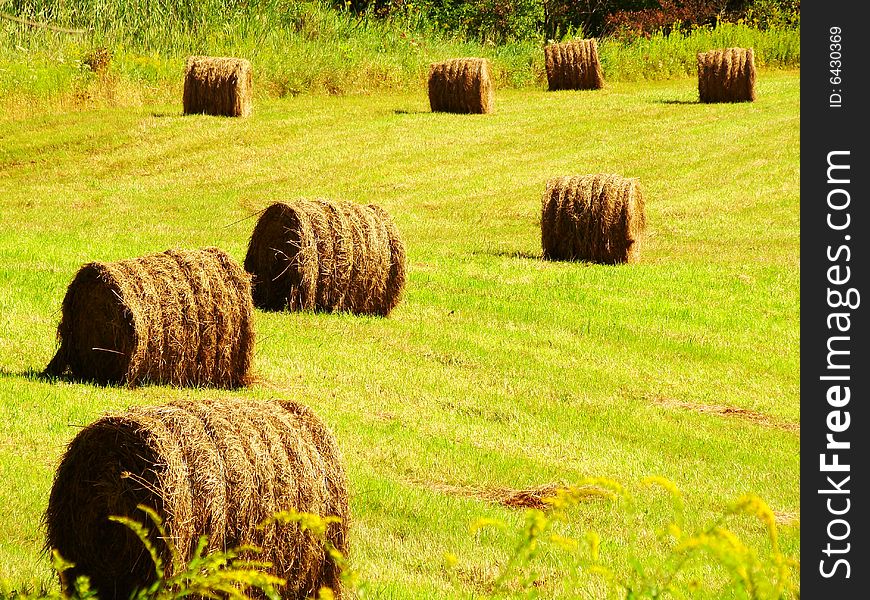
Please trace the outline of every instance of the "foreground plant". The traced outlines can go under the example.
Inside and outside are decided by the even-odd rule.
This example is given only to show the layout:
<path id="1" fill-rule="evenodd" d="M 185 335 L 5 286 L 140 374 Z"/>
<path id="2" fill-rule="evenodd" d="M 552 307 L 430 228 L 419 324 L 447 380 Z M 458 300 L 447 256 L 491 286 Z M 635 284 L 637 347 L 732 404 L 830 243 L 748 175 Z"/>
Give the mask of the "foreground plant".
<path id="1" fill-rule="evenodd" d="M 227 598 L 241 600 L 249 597 L 254 590 L 262 591 L 270 600 L 279 600 L 280 596 L 276 588 L 287 583 L 282 579 L 263 572 L 271 565 L 243 558 L 247 554 L 260 552 L 259 548 L 251 546 L 242 546 L 230 550 L 205 553 L 208 543 L 207 535 L 200 537 L 195 551 L 184 569 L 168 577 L 159 551 L 150 540 L 148 529 L 138 521 L 125 517 L 109 517 L 113 521 L 123 524 L 135 534 L 146 548 L 154 564 L 156 579 L 153 584 L 134 593 L 132 600 L 169 600 L 186 596 L 197 596 L 209 598 Z M 140 505 L 139 509 L 146 513 L 161 538 L 166 541 L 173 564 L 182 564 L 183 559 L 178 550 L 167 535 L 160 517 L 153 509 Z"/>
<path id="2" fill-rule="evenodd" d="M 363 598 L 364 587 L 360 582 L 359 573 L 353 569 L 345 556 L 333 543 L 328 536 L 328 532 L 330 524 L 342 522 L 340 518 L 333 516 L 322 517 L 315 514 L 291 510 L 279 512 L 264 522 L 264 526 L 272 522 L 283 525 L 296 524 L 302 533 L 309 532 L 322 543 L 325 553 L 340 572 L 341 583 L 349 590 L 355 590 L 358 598 Z M 321 600 L 333 600 L 337 591 L 323 585 L 318 591 L 317 598 Z"/>
<path id="3" fill-rule="evenodd" d="M 186 562 L 167 534 L 159 514 L 150 507 L 139 505 L 138 509 L 145 513 L 159 539 L 164 540 L 169 551 L 169 562 L 165 562 L 149 534 L 149 528 L 146 524 L 127 517 L 110 516 L 111 521 L 124 525 L 141 541 L 154 566 L 155 582 L 134 592 L 130 600 L 172 600 L 188 597 L 242 600 L 253 597 L 265 597 L 271 600 L 281 600 L 280 588 L 287 583 L 284 579 L 268 574 L 270 563 L 248 558 L 261 552 L 260 548 L 245 545 L 223 551 L 206 552 L 208 545 L 208 536 L 201 536 L 190 560 Z M 62 558 L 57 551 L 52 551 L 52 566 L 60 581 L 58 589 L 7 590 L 0 587 L 0 598 L 12 600 L 90 600 L 98 597 L 87 576 L 79 576 L 73 581 L 67 580 L 67 574 L 75 565 Z M 336 517 L 325 517 L 293 510 L 280 512 L 263 522 L 262 527 L 275 523 L 282 525 L 296 524 L 302 532 L 310 532 L 314 538 L 323 543 L 325 551 L 342 570 L 342 581 L 349 589 L 357 586 L 358 576 L 350 567 L 345 557 L 326 536 L 329 525 L 340 520 Z M 339 591 L 322 586 L 316 593 L 319 600 L 332 600 L 340 595 Z M 185 565 L 172 575 L 170 565 Z"/>
<path id="4" fill-rule="evenodd" d="M 588 531 L 579 537 L 564 536 L 557 531 L 567 520 L 567 511 L 592 493 L 619 503 L 625 515 L 637 517 L 643 513 L 640 501 L 617 482 L 601 478 L 589 479 L 563 489 L 545 500 L 550 506 L 549 510 L 531 509 L 526 511 L 524 523 L 514 550 L 492 583 L 494 590 L 522 589 L 531 592 L 540 580 L 537 561 L 546 548 L 568 554 L 576 567 L 565 573 L 567 579 L 578 586 L 582 577 L 592 575 L 602 578 L 611 591 L 628 600 L 699 594 L 703 592 L 755 600 L 799 598 L 799 561 L 784 554 L 779 545 L 778 531 L 774 513 L 766 503 L 756 495 L 748 494 L 729 505 L 713 523 L 691 532 L 687 531 L 684 500 L 678 488 L 669 480 L 659 477 L 646 477 L 640 483 L 644 490 L 660 489 L 668 493 L 672 509 L 671 519 L 654 529 L 661 553 L 653 556 L 630 556 L 624 568 L 605 566 L 601 560 L 601 538 L 595 531 Z M 743 516 L 753 517 L 764 526 L 770 547 L 764 552 L 747 544 L 726 525 Z M 723 568 L 729 579 L 723 588 L 712 588 L 715 582 L 704 582 L 691 578 L 686 582 L 688 566 L 706 559 Z M 471 524 L 474 535 L 484 528 L 495 528 L 509 533 L 509 527 L 500 520 L 482 519 Z M 447 567 L 454 568 L 458 560 L 451 554 Z"/>

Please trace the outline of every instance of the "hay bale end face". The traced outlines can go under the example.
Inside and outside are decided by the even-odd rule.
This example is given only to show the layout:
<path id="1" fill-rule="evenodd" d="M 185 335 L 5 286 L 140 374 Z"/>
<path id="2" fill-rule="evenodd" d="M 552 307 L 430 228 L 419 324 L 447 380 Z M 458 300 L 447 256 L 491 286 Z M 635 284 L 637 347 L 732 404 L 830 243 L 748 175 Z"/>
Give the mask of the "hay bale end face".
<path id="1" fill-rule="evenodd" d="M 439 112 L 485 114 L 494 112 L 494 87 L 491 79 L 489 60 L 479 58 L 459 58 L 431 64 L 428 81 L 428 89 L 431 111 Z"/>
<path id="2" fill-rule="evenodd" d="M 252 65 L 247 59 L 216 57 L 192 56 L 187 58 L 183 97 L 183 114 L 205 114 L 219 116 L 246 117 L 252 115 Z"/>
<path id="3" fill-rule="evenodd" d="M 607 264 L 635 262 L 639 257 L 639 248 L 646 226 L 644 199 L 637 179 L 631 179 L 612 174 L 595 174 L 591 175 L 562 177 L 549 180 L 542 201 L 542 214 L 541 225 L 543 258 L 553 260 L 578 260 Z"/>
<path id="4" fill-rule="evenodd" d="M 217 247 L 201 250 L 175 250 L 112 263 L 89 263 L 80 269 L 68 288 L 62 304 L 62 315 L 58 329 L 59 349 L 45 371 L 49 375 L 132 385 L 145 382 L 192 386 L 238 387 L 247 384 L 252 360 L 254 339 L 250 276 L 230 257 Z"/>
<path id="5" fill-rule="evenodd" d="M 549 89 L 550 91 L 563 90 L 591 90 L 604 88 L 604 81 L 602 69 L 599 58 L 596 39 L 584 39 L 554 44 L 550 44 L 545 47 L 545 64 Z"/>
<path id="6" fill-rule="evenodd" d="M 406 278 L 406 258 L 404 244 L 394 223 L 386 211 L 375 205 L 363 206 L 348 202 L 314 201 L 300 200 L 291 204 L 275 203 L 264 211 L 253 231 L 244 263 L 245 268 L 253 277 L 253 305 L 265 310 L 288 310 L 347 311 L 356 314 L 388 315 L 400 301 Z"/>
<path id="7" fill-rule="evenodd" d="M 146 523 L 147 517 L 135 507 L 140 503 L 154 508 L 163 521 L 167 536 L 179 553 L 183 564 L 172 564 L 169 548 L 152 527 L 149 538 L 163 559 L 169 577 L 184 569 L 201 535 L 209 536 L 208 550 L 223 550 L 251 544 L 263 550 L 249 558 L 273 564 L 267 571 L 288 581 L 280 591 L 284 599 L 312 598 L 323 585 L 331 588 L 341 598 L 340 568 L 324 550 L 322 542 L 294 525 L 258 525 L 278 511 L 291 510 L 337 517 L 342 521 L 328 525 L 327 538 L 346 557 L 349 515 L 346 478 L 341 454 L 331 433 L 313 411 L 294 402 L 254 401 L 243 399 L 179 401 L 159 407 L 137 407 L 120 414 L 105 416 L 81 430 L 69 445 L 56 472 L 45 516 L 46 546 L 76 564 L 63 583 L 69 587 L 78 575 L 87 575 L 101 600 L 127 600 L 133 591 L 155 581 L 154 566 L 141 542 L 125 526 L 108 520 L 109 516 L 122 516 Z"/>
<path id="8" fill-rule="evenodd" d="M 727 48 L 703 52 L 697 54 L 699 100 L 703 103 L 730 102 L 751 102 L 756 100 L 756 70 L 754 60 L 754 50 L 750 48 Z"/>

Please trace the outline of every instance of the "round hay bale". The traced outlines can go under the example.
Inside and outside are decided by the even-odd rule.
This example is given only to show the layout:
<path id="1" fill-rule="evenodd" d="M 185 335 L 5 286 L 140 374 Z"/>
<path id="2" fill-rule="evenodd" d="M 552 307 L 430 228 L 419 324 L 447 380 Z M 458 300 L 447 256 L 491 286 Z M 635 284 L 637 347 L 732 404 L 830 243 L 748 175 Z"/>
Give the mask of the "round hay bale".
<path id="1" fill-rule="evenodd" d="M 255 401 L 243 399 L 179 401 L 161 407 L 139 407 L 101 418 L 84 428 L 70 443 L 56 472 L 45 515 L 46 549 L 57 549 L 60 555 L 76 564 L 65 579 L 67 587 L 80 575 L 87 575 L 100 598 L 126 600 L 134 590 L 151 584 L 156 578 L 153 564 L 141 542 L 125 526 L 108 520 L 109 516 L 123 516 L 142 522 L 148 519 L 135 507 L 140 503 L 154 508 L 161 517 L 168 538 L 180 554 L 181 564 L 172 564 L 170 547 L 149 524 L 150 541 L 161 555 L 168 577 L 184 569 L 202 535 L 210 537 L 207 551 L 252 545 L 263 550 L 250 558 L 271 563 L 268 572 L 288 581 L 280 591 L 284 599 L 312 598 L 321 586 L 328 586 L 341 598 L 340 567 L 325 553 L 322 542 L 293 524 L 258 526 L 278 511 L 291 510 L 341 518 L 341 522 L 330 524 L 326 538 L 346 557 L 349 516 L 347 485 L 342 458 L 333 435 L 310 409 L 289 401 Z"/>
<path id="2" fill-rule="evenodd" d="M 62 304 L 62 316 L 58 329 L 59 349 L 46 370 L 49 375 L 132 385 L 146 382 L 190 386 L 240 387 L 247 384 L 253 355 L 254 336 L 250 276 L 230 257 L 217 247 L 201 250 L 175 250 L 112 263 L 89 262 L 80 269 L 69 286 Z"/>
<path id="3" fill-rule="evenodd" d="M 385 210 L 373 205 L 363 206 L 348 202 L 312 201 L 301 200 L 291 204 L 275 203 L 264 211 L 253 231 L 244 263 L 245 269 L 253 276 L 253 300 L 256 307 L 266 310 L 288 310 L 347 311 L 356 314 L 388 315 L 400 300 L 405 283 L 406 263 L 405 249 L 395 225 Z"/>
<path id="4" fill-rule="evenodd" d="M 596 39 L 593 38 L 546 45 L 545 50 L 545 62 L 549 91 L 564 90 L 576 90 L 601 89 L 604 85 L 603 73 L 599 58 Z"/>
<path id="5" fill-rule="evenodd" d="M 730 102 L 751 102 L 756 100 L 755 84 L 756 80 L 756 72 L 754 60 L 754 50 L 750 48 L 726 48 L 697 53 L 699 101 L 703 103 Z"/>
<path id="6" fill-rule="evenodd" d="M 430 107 L 433 112 L 469 113 L 482 114 L 494 112 L 494 88 L 491 80 L 489 60 L 479 58 L 457 58 L 430 65 L 428 84 Z"/>
<path id="7" fill-rule="evenodd" d="M 218 116 L 247 117 L 252 114 L 252 65 L 247 59 L 221 57 L 191 56 L 187 58 L 183 95 L 183 114 L 205 114 Z"/>
<path id="8" fill-rule="evenodd" d="M 639 246 L 646 227 L 644 201 L 638 180 L 611 174 L 594 174 L 581 176 L 560 177 L 549 180 L 542 201 L 542 214 L 541 223 L 543 258 L 554 260 L 579 260 L 607 264 L 634 262 L 639 258 Z"/>

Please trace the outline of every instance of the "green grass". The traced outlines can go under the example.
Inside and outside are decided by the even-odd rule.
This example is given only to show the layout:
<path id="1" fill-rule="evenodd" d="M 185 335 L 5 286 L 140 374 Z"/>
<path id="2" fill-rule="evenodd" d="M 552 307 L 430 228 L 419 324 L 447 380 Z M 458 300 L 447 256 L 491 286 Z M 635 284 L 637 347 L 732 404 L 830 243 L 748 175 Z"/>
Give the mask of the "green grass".
<path id="1" fill-rule="evenodd" d="M 180 102 L 48 113 L 0 121 L 0 476 L 0 577 L 21 586 L 50 578 L 39 522 L 63 446 L 85 425 L 107 411 L 179 398 L 236 395 L 299 399 L 311 405 L 334 430 L 347 462 L 352 508 L 351 559 L 374 598 L 486 597 L 516 539 L 491 531 L 469 534 L 468 523 L 480 517 L 498 518 L 519 529 L 523 513 L 438 491 L 439 484 L 520 488 L 593 476 L 613 477 L 649 501 L 645 514 L 630 516 L 605 501 L 586 502 L 570 512 L 562 534 L 601 533 L 603 563 L 624 573 L 630 554 L 647 557 L 657 551 L 653 523 L 668 519 L 669 504 L 636 488 L 647 474 L 668 477 L 684 492 L 694 525 L 708 524 L 742 493 L 759 493 L 777 512 L 799 513 L 799 187 L 799 71 L 760 71 L 757 103 L 730 105 L 698 105 L 695 79 L 611 84 L 602 92 L 499 91 L 492 117 L 431 114 L 423 91 L 372 96 L 258 98 L 252 118 L 245 120 L 180 115 Z M 405 300 L 387 320 L 344 315 L 256 313 L 258 385 L 238 392 L 145 387 L 136 390 L 44 381 L 32 375 L 49 363 L 64 289 L 83 262 L 126 258 L 174 247 L 220 246 L 241 262 L 257 212 L 275 200 L 323 196 L 380 204 L 393 215 L 408 247 L 409 277 Z M 647 200 L 648 237 L 637 265 L 615 267 L 540 261 L 539 211 L 545 180 L 553 175 L 613 172 L 640 178 Z M 555 549 L 541 556 L 538 592 L 544 597 L 605 596 L 596 578 L 570 579 L 571 560 Z M 673 403 L 728 406 L 755 411 L 767 421 L 689 411 Z M 724 571 L 698 562 L 685 577 L 710 582 L 716 599 Z M 780 533 L 784 552 L 798 555 L 800 526 L 785 526 Z M 764 549 L 764 529 L 747 520 L 735 531 Z M 442 568 L 446 551 L 460 559 L 452 572 Z"/>

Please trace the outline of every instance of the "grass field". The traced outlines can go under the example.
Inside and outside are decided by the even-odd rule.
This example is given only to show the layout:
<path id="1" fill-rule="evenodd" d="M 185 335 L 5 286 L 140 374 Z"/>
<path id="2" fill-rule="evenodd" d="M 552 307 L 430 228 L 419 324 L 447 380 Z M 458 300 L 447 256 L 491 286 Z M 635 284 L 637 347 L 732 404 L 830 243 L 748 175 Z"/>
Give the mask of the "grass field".
<path id="1" fill-rule="evenodd" d="M 644 475 L 666 476 L 683 491 L 689 528 L 712 523 L 741 493 L 758 493 L 779 514 L 782 551 L 799 555 L 799 511 L 799 71 L 762 71 L 758 79 L 758 101 L 752 104 L 698 105 L 695 79 L 610 84 L 603 92 L 499 91 L 492 117 L 431 114 L 424 93 L 371 96 L 259 98 L 250 120 L 181 115 L 181 103 L 42 114 L 0 123 L 0 482 L 0 576 L 14 587 L 51 579 L 39 523 L 61 452 L 80 427 L 107 411 L 183 398 L 243 395 L 258 398 L 295 398 L 312 406 L 333 429 L 345 456 L 351 487 L 351 558 L 372 598 L 488 597 L 516 543 L 524 513 L 482 501 L 463 491 L 488 487 L 525 488 L 598 476 L 618 480 L 637 496 L 641 508 L 632 514 L 605 500 L 581 502 L 558 529 L 565 536 L 600 533 L 602 563 L 628 577 L 632 555 L 649 565 L 662 553 L 655 528 L 669 519 L 670 503 L 636 484 Z M 46 381 L 35 376 L 53 356 L 60 304 L 66 287 L 82 263 L 128 258 L 173 247 L 220 246 L 241 262 L 258 211 L 273 201 L 320 196 L 380 204 L 393 215 L 407 246 L 410 270 L 405 299 L 387 320 L 339 314 L 256 314 L 258 384 L 235 392 L 149 386 L 132 389 Z M 547 177 L 608 171 L 640 178 L 647 200 L 648 237 L 636 265 L 614 267 L 540 261 L 540 202 Z M 530 593 L 510 585 L 504 593 L 518 597 L 609 597 L 600 578 L 575 575 L 570 553 L 549 547 L 538 559 Z M 702 561 L 690 564 L 679 586 L 689 597 L 721 598 L 727 572 Z M 733 530 L 764 554 L 768 538 L 756 520 L 735 520 Z M 468 523 L 482 517 L 506 521 L 510 529 L 469 533 Z M 445 552 L 457 556 L 455 568 L 444 568 Z M 697 579 L 707 591 L 689 592 Z"/>

